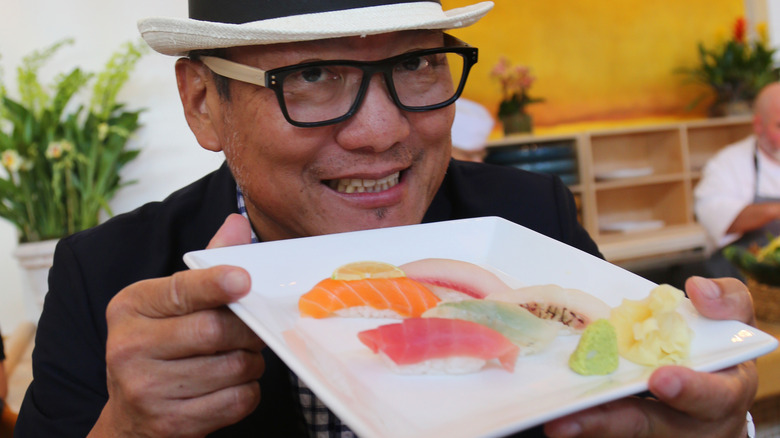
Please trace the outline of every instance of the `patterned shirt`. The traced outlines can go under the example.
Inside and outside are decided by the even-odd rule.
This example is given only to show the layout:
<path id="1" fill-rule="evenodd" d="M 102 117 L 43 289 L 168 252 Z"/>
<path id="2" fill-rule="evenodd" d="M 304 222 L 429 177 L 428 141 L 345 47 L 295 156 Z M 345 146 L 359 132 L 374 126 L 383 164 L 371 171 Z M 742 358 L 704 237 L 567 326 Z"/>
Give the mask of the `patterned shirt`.
<path id="1" fill-rule="evenodd" d="M 290 379 L 292 386 L 297 393 L 300 406 L 310 434 L 314 438 L 353 438 L 357 436 L 345 425 L 340 420 L 308 387 L 301 379 L 290 370 Z M 239 213 L 249 220 L 246 208 L 244 197 L 240 189 L 237 186 L 237 201 Z M 252 228 L 251 235 L 252 243 L 256 243 L 260 240 Z"/>

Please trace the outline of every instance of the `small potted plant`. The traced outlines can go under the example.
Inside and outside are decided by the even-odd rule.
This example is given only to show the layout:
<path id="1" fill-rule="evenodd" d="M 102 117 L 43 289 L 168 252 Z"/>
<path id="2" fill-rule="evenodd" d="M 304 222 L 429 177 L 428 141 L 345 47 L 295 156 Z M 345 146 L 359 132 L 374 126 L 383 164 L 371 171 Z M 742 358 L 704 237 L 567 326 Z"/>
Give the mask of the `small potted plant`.
<path id="1" fill-rule="evenodd" d="M 127 111 L 117 100 L 117 95 L 146 48 L 141 44 L 126 43 L 112 55 L 101 72 L 97 74 L 88 73 L 77 67 L 56 76 L 51 86 L 45 86 L 39 78 L 39 70 L 60 49 L 73 43 L 73 39 L 67 39 L 25 56 L 17 70 L 18 98 L 12 98 L 1 80 L 0 87 L 0 216 L 16 226 L 20 244 L 16 254 L 24 268 L 29 263 L 38 268 L 38 272 L 30 272 L 32 287 L 45 289 L 45 279 L 54 245 L 58 239 L 98 224 L 101 211 L 112 214 L 108 202 L 125 183 L 119 176 L 120 169 L 138 155 L 139 151 L 127 148 L 128 140 L 139 127 L 139 111 Z M 92 94 L 79 103 L 73 98 L 91 83 Z"/>
<path id="2" fill-rule="evenodd" d="M 753 300 L 757 318 L 767 321 L 780 322 L 780 280 L 780 236 L 776 237 L 769 235 L 767 243 L 762 246 L 758 243 L 753 243 L 748 247 L 730 245 L 723 249 L 724 257 L 732 263 L 742 274 L 745 278 Z"/>
<path id="3" fill-rule="evenodd" d="M 756 27 L 757 38 L 750 42 L 746 36 L 747 25 L 745 19 L 741 17 L 735 21 L 732 33 L 729 39 L 711 48 L 705 47 L 703 43 L 698 43 L 698 65 L 693 68 L 680 70 L 694 82 L 706 85 L 710 88 L 710 92 L 701 94 L 688 105 L 691 110 L 708 97 L 714 95 L 709 111 L 710 116 L 746 114 L 751 111 L 753 100 L 761 89 L 769 83 L 780 79 L 780 71 L 774 64 L 773 57 L 776 50 L 769 47 L 765 23 Z"/>
<path id="4" fill-rule="evenodd" d="M 536 78 L 532 76 L 529 67 L 520 65 L 512 66 L 510 61 L 505 56 L 501 56 L 491 72 L 491 76 L 500 82 L 502 93 L 502 99 L 499 105 L 498 116 L 502 123 L 506 135 L 517 133 L 530 133 L 533 129 L 533 119 L 526 111 L 526 106 L 530 104 L 543 101 L 543 99 L 531 97 L 529 91 Z"/>

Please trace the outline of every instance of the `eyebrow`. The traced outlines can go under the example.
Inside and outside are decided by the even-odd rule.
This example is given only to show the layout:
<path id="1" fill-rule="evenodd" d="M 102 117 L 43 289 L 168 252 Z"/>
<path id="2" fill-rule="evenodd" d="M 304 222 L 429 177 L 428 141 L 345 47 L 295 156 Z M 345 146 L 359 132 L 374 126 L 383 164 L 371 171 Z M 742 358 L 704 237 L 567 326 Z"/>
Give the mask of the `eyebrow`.
<path id="1" fill-rule="evenodd" d="M 205 65 L 215 73 L 225 77 L 260 86 L 266 87 L 265 75 L 267 71 L 259 68 L 247 65 L 219 57 L 203 56 L 199 58 Z M 444 47 L 468 47 L 469 45 L 463 41 L 447 33 L 442 33 L 444 37 Z M 424 49 L 417 48 L 413 50 L 393 56 L 399 56 Z M 340 60 L 322 60 L 326 62 L 333 61 L 333 62 L 350 61 L 351 60 Z M 319 61 L 305 61 L 292 65 L 302 64 Z"/>

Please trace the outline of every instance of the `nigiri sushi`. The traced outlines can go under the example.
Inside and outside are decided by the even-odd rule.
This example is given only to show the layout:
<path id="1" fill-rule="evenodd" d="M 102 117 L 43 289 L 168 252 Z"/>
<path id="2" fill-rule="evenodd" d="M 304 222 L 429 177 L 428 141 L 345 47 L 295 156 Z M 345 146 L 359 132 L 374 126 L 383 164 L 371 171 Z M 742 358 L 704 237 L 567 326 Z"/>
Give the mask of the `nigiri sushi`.
<path id="1" fill-rule="evenodd" d="M 533 354 L 542 350 L 552 342 L 560 330 L 560 325 L 550 321 L 539 318 L 520 306 L 504 302 L 485 300 L 465 300 L 457 302 L 443 302 L 423 313 L 423 317 L 434 317 L 463 319 L 485 325 L 503 334 L 512 342 L 519 347 L 521 355 Z"/>
<path id="2" fill-rule="evenodd" d="M 545 284 L 525 287 L 490 295 L 485 299 L 513 303 L 525 308 L 538 317 L 554 321 L 563 324 L 564 333 L 581 333 L 587 325 L 596 320 L 609 317 L 610 307 L 600 299 L 581 290 L 565 288 L 554 284 Z"/>
<path id="3" fill-rule="evenodd" d="M 480 369 L 490 360 L 497 359 L 505 370 L 513 372 L 520 349 L 500 333 L 488 327 L 471 321 L 442 318 L 408 318 L 399 323 L 385 325 L 358 333 L 359 340 L 374 352 L 380 354 L 396 372 L 404 374 L 460 374 L 474 372 Z"/>
<path id="4" fill-rule="evenodd" d="M 458 301 L 464 299 L 480 299 L 492 293 L 499 293 L 512 289 L 495 274 L 476 264 L 460 260 L 437 258 L 427 258 L 418 260 L 398 266 L 408 277 L 423 283 L 444 301 Z"/>
<path id="5" fill-rule="evenodd" d="M 423 285 L 407 277 L 395 278 L 369 278 L 357 280 L 336 280 L 328 278 L 321 281 L 299 299 L 299 310 L 302 316 L 321 318 L 334 314 L 342 316 L 382 317 L 395 318 L 416 317 L 421 315 L 424 311 L 436 305 L 440 300 L 429 290 Z"/>

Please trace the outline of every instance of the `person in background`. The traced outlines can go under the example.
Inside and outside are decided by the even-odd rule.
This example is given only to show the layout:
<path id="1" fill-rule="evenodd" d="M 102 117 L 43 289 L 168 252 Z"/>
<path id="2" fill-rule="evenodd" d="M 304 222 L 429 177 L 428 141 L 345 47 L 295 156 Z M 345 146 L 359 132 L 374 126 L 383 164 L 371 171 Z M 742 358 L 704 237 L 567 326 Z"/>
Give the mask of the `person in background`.
<path id="1" fill-rule="evenodd" d="M 443 30 L 472 25 L 493 7 L 489 1 L 444 11 L 439 1 L 377 0 L 279 1 L 189 0 L 190 18 L 149 18 L 138 23 L 143 37 L 159 53 L 181 56 L 174 69 L 185 118 L 202 148 L 225 153 L 225 165 L 166 198 L 59 241 L 49 276 L 49 288 L 36 334 L 32 382 L 25 395 L 16 429 L 17 437 L 223 436 L 228 437 L 355 436 L 226 305 L 250 293 L 251 278 L 245 270 L 231 265 L 188 271 L 181 258 L 187 251 L 334 233 L 487 216 L 500 216 L 598 257 L 601 253 L 577 220 L 573 196 L 558 178 L 507 167 L 451 159 L 451 128 L 457 99 L 478 53 Z M 588 436 L 743 437 L 747 428 L 746 414 L 758 388 L 755 364 L 751 361 L 710 374 L 676 366 L 658 368 L 647 382 L 656 399 L 629 397 L 549 422 L 543 432 L 552 437 Z M 737 280 L 692 278 L 686 288 L 694 306 L 706 317 L 754 322 L 748 290 Z M 526 432 L 539 437 L 539 428 Z"/>
<path id="2" fill-rule="evenodd" d="M 460 97 L 455 103 L 455 116 L 452 127 L 452 157 L 459 160 L 466 161 L 482 162 L 486 155 L 486 144 L 495 122 L 489 111 L 483 106 L 476 102 Z"/>
<path id="3" fill-rule="evenodd" d="M 8 376 L 6 375 L 5 364 L 5 351 L 2 333 L 0 333 L 0 438 L 11 438 L 13 435 L 14 426 L 16 421 L 16 415 L 8 406 L 5 402 L 8 395 Z"/>
<path id="4" fill-rule="evenodd" d="M 767 243 L 769 235 L 780 236 L 780 83 L 772 83 L 763 88 L 754 101 L 753 134 L 722 149 L 707 162 L 703 170 L 701 179 L 694 191 L 696 217 L 706 230 L 711 245 L 715 250 L 705 265 L 710 275 L 742 278 L 741 274 L 722 254 L 722 249 L 731 244 L 746 246 L 754 243 L 762 246 Z"/>

